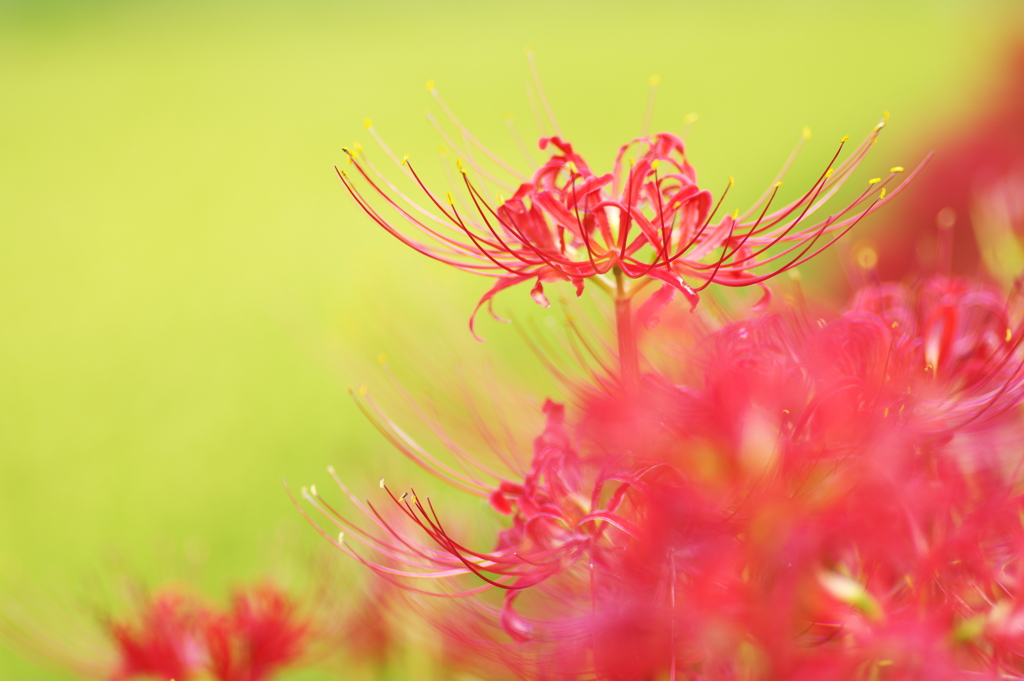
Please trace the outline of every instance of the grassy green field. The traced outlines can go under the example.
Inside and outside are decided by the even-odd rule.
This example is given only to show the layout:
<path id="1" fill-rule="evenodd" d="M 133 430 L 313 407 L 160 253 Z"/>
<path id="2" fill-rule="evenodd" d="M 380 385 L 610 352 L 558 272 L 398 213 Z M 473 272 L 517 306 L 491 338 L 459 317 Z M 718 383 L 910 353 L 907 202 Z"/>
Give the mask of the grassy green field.
<path id="1" fill-rule="evenodd" d="M 717 192 L 729 174 L 737 178 L 737 206 L 760 194 L 807 124 L 815 135 L 794 181 L 810 178 L 844 133 L 859 139 L 887 109 L 893 117 L 871 167 L 914 164 L 913 155 L 973 110 L 993 77 L 1001 48 L 1020 22 L 1009 4 L 969 2 L 649 2 L 636 9 L 612 2 L 441 3 L 217 2 L 68 2 L 0 2 L 0 583 L 9 594 L 34 583 L 59 596 L 118 561 L 150 582 L 179 574 L 191 560 L 198 587 L 212 595 L 289 563 L 299 568 L 319 541 L 290 505 L 279 481 L 326 484 L 325 465 L 332 462 L 357 488 L 372 490 L 379 475 L 403 476 L 406 467 L 359 415 L 346 394 L 348 384 L 384 382 L 374 359 L 383 351 L 413 384 L 439 383 L 458 361 L 471 368 L 488 356 L 498 374 L 516 372 L 524 386 L 544 386 L 535 364 L 509 329 L 483 320 L 484 345 L 471 342 L 464 321 L 486 285 L 410 254 L 361 216 L 333 175 L 345 144 L 370 142 L 361 122 L 367 115 L 395 148 L 435 168 L 437 139 L 422 113 L 433 105 L 422 84 L 432 77 L 467 124 L 502 153 L 515 157 L 501 117 L 507 110 L 530 132 L 524 45 L 533 45 L 547 90 L 568 137 L 599 167 L 609 163 L 619 143 L 639 134 L 649 75 L 662 76 L 653 126 L 677 131 L 690 111 L 701 116 L 689 136 L 692 160 L 705 184 Z M 8 651 L 0 648 L 0 679 L 63 679 Z M 510 293 L 497 306 L 543 315 Z M 309 671 L 291 678 L 329 678 Z"/>

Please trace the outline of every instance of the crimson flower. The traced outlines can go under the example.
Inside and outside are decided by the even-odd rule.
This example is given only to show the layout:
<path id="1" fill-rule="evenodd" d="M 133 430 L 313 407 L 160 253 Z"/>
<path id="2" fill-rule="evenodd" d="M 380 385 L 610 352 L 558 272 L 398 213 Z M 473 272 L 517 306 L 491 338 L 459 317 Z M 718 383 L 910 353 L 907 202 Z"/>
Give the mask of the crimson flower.
<path id="1" fill-rule="evenodd" d="M 205 616 L 205 610 L 199 602 L 188 596 L 171 592 L 157 594 L 146 600 L 136 618 L 112 621 L 109 626 L 110 634 L 118 646 L 119 664 L 111 681 L 120 681 L 145 676 L 182 681 L 193 678 L 201 671 L 204 661 L 205 649 L 200 632 L 200 622 Z"/>
<path id="2" fill-rule="evenodd" d="M 358 149 L 344 151 L 369 192 L 360 191 L 354 177 L 342 169 L 337 170 L 347 190 L 371 219 L 403 243 L 440 262 L 497 280 L 479 301 L 469 322 L 472 331 L 476 312 L 503 289 L 533 281 L 531 295 L 541 306 L 549 305 L 542 284 L 554 281 L 572 282 L 579 296 L 586 283 L 594 283 L 621 304 L 652 280 L 662 284 L 651 305 L 663 306 L 679 291 L 695 306 L 700 292 L 712 283 L 731 287 L 760 286 L 768 294 L 763 282 L 816 256 L 894 196 L 906 182 L 886 196 L 887 185 L 904 169 L 895 166 L 887 177 L 874 179 L 849 203 L 820 220 L 818 214 L 852 174 L 876 140 L 885 119 L 844 160 L 839 161 L 847 137 L 812 186 L 785 206 L 773 207 L 786 169 L 810 133 L 806 132 L 775 183 L 745 212 L 715 218 L 726 192 L 715 202 L 710 192 L 699 187 L 682 139 L 668 132 L 637 138 L 619 148 L 611 173 L 596 173 L 562 136 L 541 137 L 538 148 L 551 152 L 547 160 L 527 176 L 518 172 L 479 143 L 449 111 L 431 83 L 427 86 L 464 137 L 499 168 L 493 173 L 469 154 L 458 163 L 462 181 L 443 194 L 427 187 L 406 157 L 399 163 L 409 180 L 424 194 L 423 206 L 401 190 Z M 484 185 L 513 193 L 495 204 L 485 196 Z M 367 121 L 367 126 L 392 159 L 398 162 Z M 628 288 L 626 280 L 639 280 Z"/>
<path id="3" fill-rule="evenodd" d="M 235 593 L 229 612 L 209 618 L 203 628 L 209 657 L 209 671 L 219 681 L 265 681 L 302 655 L 309 637 L 310 623 L 299 614 L 296 604 L 283 592 L 269 583 Z"/>

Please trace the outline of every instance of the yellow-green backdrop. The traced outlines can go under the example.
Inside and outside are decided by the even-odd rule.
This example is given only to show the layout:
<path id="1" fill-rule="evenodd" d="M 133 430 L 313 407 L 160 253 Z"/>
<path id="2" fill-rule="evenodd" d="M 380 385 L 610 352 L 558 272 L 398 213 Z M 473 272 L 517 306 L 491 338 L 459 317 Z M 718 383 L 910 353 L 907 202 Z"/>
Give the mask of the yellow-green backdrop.
<path id="1" fill-rule="evenodd" d="M 368 141 L 362 120 L 369 115 L 399 153 L 411 152 L 436 173 L 438 141 L 422 113 L 433 105 L 423 85 L 430 77 L 478 135 L 511 155 L 501 116 L 508 110 L 530 131 L 523 46 L 532 44 L 548 93 L 566 134 L 598 166 L 608 164 L 617 145 L 640 132 L 649 75 L 662 76 L 653 126 L 678 131 L 690 111 L 701 116 L 689 135 L 692 162 L 713 192 L 735 175 L 737 207 L 768 183 L 806 125 L 815 131 L 806 166 L 794 178 L 809 178 L 842 134 L 865 135 L 885 109 L 893 114 L 874 167 L 914 164 L 912 156 L 972 112 L 997 74 L 1000 50 L 1022 24 L 1013 3 L 923 0 L 918 2 L 582 2 L 229 2 L 20 0 L 0 3 L 0 575 L 5 589 L 38 588 L 56 598 L 78 594 L 83 579 L 118 565 L 150 582 L 180 574 L 181 555 L 200 563 L 197 587 L 215 596 L 292 558 L 299 565 L 318 542 L 291 507 L 279 481 L 326 483 L 323 467 L 331 462 L 359 488 L 372 489 L 379 474 L 400 475 L 404 466 L 358 414 L 345 393 L 348 383 L 382 381 L 373 359 L 384 350 L 411 380 L 428 383 L 465 353 L 489 354 L 498 366 L 535 367 L 511 331 L 485 320 L 483 352 L 468 340 L 465 319 L 485 284 L 407 253 L 359 213 L 333 175 L 345 144 Z M 0 678 L 68 679 L 0 648 Z M 289 678 L 329 678 L 313 670 Z"/>

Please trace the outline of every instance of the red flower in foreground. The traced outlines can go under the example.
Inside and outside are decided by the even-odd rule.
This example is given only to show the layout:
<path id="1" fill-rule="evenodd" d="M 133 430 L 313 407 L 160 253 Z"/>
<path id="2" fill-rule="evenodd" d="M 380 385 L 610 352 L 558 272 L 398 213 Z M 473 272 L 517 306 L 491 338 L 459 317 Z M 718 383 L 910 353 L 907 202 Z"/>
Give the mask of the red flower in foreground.
<path id="1" fill-rule="evenodd" d="M 507 288 L 533 280 L 532 298 L 545 307 L 544 282 L 571 281 L 579 294 L 589 281 L 624 302 L 639 288 L 627 288 L 625 280 L 659 280 L 663 286 L 651 305 L 664 305 L 679 290 L 695 307 L 699 292 L 712 283 L 733 287 L 764 285 L 765 281 L 814 257 L 893 197 L 905 183 L 887 196 L 887 186 L 903 168 L 893 168 L 887 177 L 874 179 L 852 202 L 820 220 L 817 215 L 852 174 L 876 140 L 885 120 L 842 161 L 838 161 L 847 138 L 811 187 L 789 204 L 773 208 L 782 181 L 777 181 L 748 211 L 714 219 L 725 194 L 714 204 L 711 193 L 699 188 L 681 138 L 667 132 L 640 138 L 620 147 L 611 173 L 598 174 L 561 136 L 540 138 L 539 149 L 555 148 L 549 159 L 528 177 L 513 170 L 479 143 L 452 117 L 462 134 L 512 179 L 506 182 L 467 155 L 467 163 L 459 162 L 462 184 L 444 195 L 429 189 L 406 159 L 400 163 L 410 180 L 424 193 L 425 207 L 406 195 L 359 151 L 346 150 L 357 173 L 371 190 L 366 196 L 347 173 L 339 169 L 339 176 L 357 203 L 379 225 L 416 251 L 460 269 L 498 280 L 480 300 L 476 309 Z M 485 183 L 513 194 L 494 205 L 483 193 Z M 431 85 L 433 95 L 445 106 Z"/>
<path id="2" fill-rule="evenodd" d="M 142 609 L 134 620 L 116 620 L 110 623 L 110 634 L 117 644 L 120 661 L 117 669 L 111 678 L 116 681 L 146 676 L 185 681 L 194 677 L 201 671 L 204 661 L 205 651 L 200 634 L 200 624 L 205 615 L 204 608 L 196 600 L 184 595 L 169 592 L 158 594 L 144 602 Z"/>
<path id="3" fill-rule="evenodd" d="M 773 316 L 730 324 L 667 356 L 685 359 L 685 383 L 647 372 L 636 390 L 604 378 L 579 393 L 578 415 L 570 419 L 561 404 L 545 403 L 546 427 L 534 442 L 532 463 L 524 474 L 504 476 L 458 451 L 465 468 L 445 466 L 366 401 L 364 408 L 401 451 L 451 485 L 478 496 L 512 521 L 487 550 L 473 549 L 428 498 L 386 491 L 402 522 L 348 495 L 376 526 L 371 532 L 310 490 L 305 497 L 353 538 L 336 546 L 410 592 L 455 597 L 460 606 L 434 616 L 463 662 L 496 679 L 508 674 L 538 679 L 734 679 L 1011 678 L 1024 672 L 1024 638 L 1018 601 L 1024 578 L 1019 423 L 1008 415 L 1024 398 L 1023 329 L 995 289 L 937 277 L 914 290 L 888 286 L 865 288 L 850 309 L 829 323 Z M 480 593 L 502 591 L 503 605 Z"/>

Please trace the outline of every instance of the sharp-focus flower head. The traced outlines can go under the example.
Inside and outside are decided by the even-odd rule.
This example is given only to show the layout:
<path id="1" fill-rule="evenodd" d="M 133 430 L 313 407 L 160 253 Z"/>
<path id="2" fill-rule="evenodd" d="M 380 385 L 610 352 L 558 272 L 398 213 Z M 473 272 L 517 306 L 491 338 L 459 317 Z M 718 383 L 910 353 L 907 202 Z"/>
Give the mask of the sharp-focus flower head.
<path id="1" fill-rule="evenodd" d="M 371 133 L 422 194 L 419 200 L 403 192 L 360 149 L 346 150 L 355 174 L 338 169 L 343 183 L 362 209 L 379 225 L 414 250 L 457 268 L 496 279 L 477 307 L 489 302 L 500 290 L 532 281 L 532 296 L 541 306 L 549 305 L 542 284 L 554 281 L 572 282 L 579 295 L 589 282 L 621 299 L 625 280 L 660 280 L 660 305 L 680 291 L 695 307 L 699 292 L 712 283 L 733 287 L 763 285 L 765 281 L 816 256 L 895 195 L 903 184 L 887 195 L 888 186 L 903 169 L 896 166 L 886 178 L 874 178 L 849 204 L 825 211 L 828 203 L 865 157 L 885 124 L 884 118 L 860 145 L 841 160 L 847 137 L 812 186 L 786 205 L 776 205 L 783 175 L 810 134 L 806 131 L 776 181 L 748 210 L 718 217 L 718 210 L 733 179 L 717 201 L 698 182 L 681 137 L 667 132 L 640 137 L 620 147 L 610 172 L 597 171 L 560 135 L 540 138 L 538 146 L 550 156 L 528 175 L 517 171 L 480 144 L 450 112 L 431 82 L 428 88 L 468 143 L 458 164 L 459 176 L 446 191 L 429 188 L 407 158 L 398 161 L 367 121 Z M 475 159 L 472 149 L 484 155 L 494 171 Z M 496 202 L 489 189 L 498 191 Z"/>

